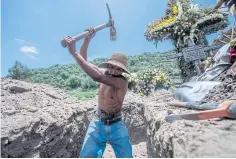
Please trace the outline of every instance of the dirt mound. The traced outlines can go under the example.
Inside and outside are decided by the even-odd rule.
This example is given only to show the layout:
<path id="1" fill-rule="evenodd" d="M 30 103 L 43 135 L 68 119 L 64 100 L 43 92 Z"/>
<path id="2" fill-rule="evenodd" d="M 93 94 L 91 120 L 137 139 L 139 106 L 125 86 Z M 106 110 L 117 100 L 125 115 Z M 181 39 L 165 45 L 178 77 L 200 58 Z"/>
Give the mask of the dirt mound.
<path id="1" fill-rule="evenodd" d="M 89 121 L 86 117 L 90 115 L 95 104 L 92 100 L 90 105 L 67 96 L 63 90 L 47 85 L 26 83 L 26 82 L 8 79 L 1 79 L 1 112 L 2 116 L 1 121 L 1 157 L 62 157 L 79 156 L 79 153 L 82 142 L 80 138 L 83 138 L 86 129 Z"/>
<path id="2" fill-rule="evenodd" d="M 27 82 L 9 79 L 1 79 L 1 101 L 2 105 L 1 110 L 2 117 L 1 122 L 1 157 L 64 157 L 79 157 L 80 150 L 82 146 L 84 136 L 86 132 L 89 122 L 93 116 L 97 106 L 97 99 L 86 101 L 79 101 L 67 95 L 64 90 L 48 85 L 27 83 Z M 127 95 L 128 99 L 124 103 L 123 118 L 128 128 L 132 144 L 134 148 L 134 156 L 140 156 L 147 157 L 146 149 L 145 145 L 146 141 L 146 125 L 143 119 L 143 114 L 144 104 L 134 102 L 139 100 L 139 96 L 131 93 Z M 104 154 L 105 157 L 110 157 L 110 154 L 115 155 L 111 150 L 109 155 Z M 141 152 L 135 149 L 143 147 Z M 107 152 L 109 152 L 109 148 L 108 146 Z"/>
<path id="3" fill-rule="evenodd" d="M 150 103 L 145 107 L 144 115 L 147 126 L 147 152 L 149 157 L 153 157 L 157 158 L 162 157 L 166 158 L 173 157 L 177 158 L 216 157 L 236 157 L 236 138 L 235 134 L 236 130 L 236 124 L 235 120 L 231 120 L 227 119 L 218 120 L 216 123 L 209 120 L 195 121 L 182 120 L 172 123 L 168 123 L 164 120 L 166 115 L 171 111 L 175 114 L 180 114 L 194 112 L 197 110 L 194 110 L 170 106 L 164 103 L 163 102 L 163 98 L 158 91 L 155 96 L 156 102 Z M 172 99 L 168 96 L 164 98 Z"/>
<path id="4" fill-rule="evenodd" d="M 221 102 L 225 100 L 236 100 L 236 61 L 229 69 L 226 73 L 227 74 L 223 74 L 222 79 L 222 83 L 216 86 L 211 90 L 210 89 L 210 93 L 206 95 L 204 99 L 202 99 L 201 103 L 214 102 Z"/>
<path id="5" fill-rule="evenodd" d="M 86 101 L 79 101 L 69 96 L 61 89 L 47 85 L 26 83 L 26 82 L 9 79 L 1 79 L 1 111 L 2 115 L 1 122 L 1 157 L 42 157 L 46 158 L 57 157 L 65 158 L 74 157 L 79 157 L 79 155 L 83 140 L 85 134 L 89 123 L 93 116 L 97 106 L 97 99 Z M 123 118 L 127 126 L 133 148 L 133 157 L 217 157 L 236 157 L 236 145 L 235 147 L 236 139 L 235 133 L 236 127 L 236 122 L 233 120 L 225 120 L 219 121 L 219 125 L 213 125 L 209 120 L 201 121 L 178 121 L 171 124 L 165 122 L 164 117 L 170 109 L 174 113 L 183 113 L 195 111 L 196 110 L 188 110 L 169 106 L 163 103 L 176 101 L 168 91 L 158 91 L 147 97 L 142 97 L 129 91 L 124 101 L 123 112 Z M 115 157 L 109 145 L 105 151 L 104 157 Z"/>

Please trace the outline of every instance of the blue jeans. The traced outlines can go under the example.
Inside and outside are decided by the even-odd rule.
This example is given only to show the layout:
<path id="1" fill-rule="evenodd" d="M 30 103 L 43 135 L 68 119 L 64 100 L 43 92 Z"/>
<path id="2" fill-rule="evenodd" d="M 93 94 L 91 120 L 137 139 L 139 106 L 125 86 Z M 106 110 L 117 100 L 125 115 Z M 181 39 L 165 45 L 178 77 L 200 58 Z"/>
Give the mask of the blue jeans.
<path id="1" fill-rule="evenodd" d="M 128 132 L 128 131 L 123 121 L 120 121 L 111 125 L 106 125 L 98 119 L 94 118 L 90 123 L 84 141 L 80 154 L 80 157 L 83 158 L 87 157 L 90 158 L 102 158 L 106 145 L 107 142 L 110 143 L 115 153 L 116 157 L 123 158 L 121 157 L 128 158 L 132 158 L 132 146 L 129 139 Z"/>

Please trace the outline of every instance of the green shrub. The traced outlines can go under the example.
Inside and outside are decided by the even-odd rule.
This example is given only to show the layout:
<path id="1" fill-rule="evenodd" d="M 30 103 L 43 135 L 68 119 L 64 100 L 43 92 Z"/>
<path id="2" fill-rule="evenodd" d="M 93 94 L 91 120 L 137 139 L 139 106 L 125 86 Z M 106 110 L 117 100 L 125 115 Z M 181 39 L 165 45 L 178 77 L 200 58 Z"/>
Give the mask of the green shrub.
<path id="1" fill-rule="evenodd" d="M 81 78 L 77 76 L 73 75 L 71 77 L 70 75 L 66 82 L 66 86 L 67 86 L 74 89 L 81 86 Z"/>
<path id="2" fill-rule="evenodd" d="M 26 79 L 29 75 L 30 77 L 30 70 L 25 66 L 18 61 L 15 61 L 15 63 L 12 68 L 9 68 L 8 71 L 9 75 L 8 73 L 8 77 L 10 77 L 14 79 Z"/>
<path id="3" fill-rule="evenodd" d="M 83 91 L 89 90 L 92 89 L 97 89 L 99 84 L 99 83 L 96 82 L 91 78 L 87 76 L 88 77 L 84 78 L 81 84 L 81 87 Z"/>
<path id="4" fill-rule="evenodd" d="M 85 100 L 90 99 L 96 97 L 97 93 L 97 89 L 96 91 L 91 91 L 83 92 L 75 90 L 71 90 L 73 91 L 69 91 L 68 94 L 75 97 L 80 100 Z"/>

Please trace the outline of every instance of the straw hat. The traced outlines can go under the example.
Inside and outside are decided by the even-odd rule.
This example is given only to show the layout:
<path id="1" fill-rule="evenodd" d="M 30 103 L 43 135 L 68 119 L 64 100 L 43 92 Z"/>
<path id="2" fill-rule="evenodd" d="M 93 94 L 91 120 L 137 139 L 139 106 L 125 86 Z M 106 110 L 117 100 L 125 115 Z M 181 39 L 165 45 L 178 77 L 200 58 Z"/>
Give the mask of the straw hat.
<path id="1" fill-rule="evenodd" d="M 98 67 L 103 68 L 107 68 L 107 64 L 115 65 L 116 66 L 123 69 L 124 71 L 125 72 L 129 74 L 130 74 L 126 67 L 127 63 L 127 58 L 123 53 L 117 52 L 115 53 L 114 53 L 108 61 L 104 63 L 102 63 L 99 65 L 98 66 Z"/>

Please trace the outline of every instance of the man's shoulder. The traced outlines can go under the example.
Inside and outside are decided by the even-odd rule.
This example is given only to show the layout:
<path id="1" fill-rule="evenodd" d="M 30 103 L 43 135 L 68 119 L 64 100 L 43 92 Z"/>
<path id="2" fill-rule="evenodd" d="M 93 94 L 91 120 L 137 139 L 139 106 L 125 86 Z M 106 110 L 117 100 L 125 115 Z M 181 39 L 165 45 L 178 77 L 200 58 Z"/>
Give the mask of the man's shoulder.
<path id="1" fill-rule="evenodd" d="M 127 78 L 125 76 L 121 75 L 118 77 L 128 82 Z"/>
<path id="2" fill-rule="evenodd" d="M 112 75 L 112 77 L 113 77 L 125 80 L 126 81 L 128 81 L 126 77 L 122 75 L 116 75 L 118 76 Z M 108 75 L 108 72 L 106 71 L 103 73 L 106 75 Z"/>

